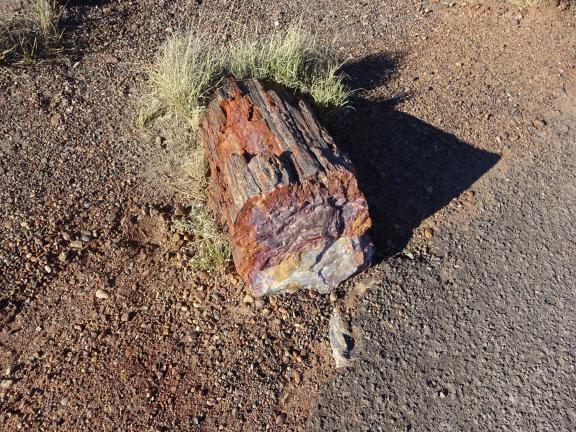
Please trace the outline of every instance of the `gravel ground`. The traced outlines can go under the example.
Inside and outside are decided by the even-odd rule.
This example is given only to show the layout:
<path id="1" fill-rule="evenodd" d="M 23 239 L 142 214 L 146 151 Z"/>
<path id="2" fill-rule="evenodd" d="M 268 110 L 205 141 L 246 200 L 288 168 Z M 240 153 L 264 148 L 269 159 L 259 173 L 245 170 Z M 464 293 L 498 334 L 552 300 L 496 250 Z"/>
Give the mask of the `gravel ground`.
<path id="1" fill-rule="evenodd" d="M 545 2 L 528 10 L 503 2 L 302 2 L 132 1 L 69 1 L 64 15 L 65 51 L 55 59 L 13 72 L 0 85 L 0 420 L 7 430 L 496 430 L 574 430 L 574 301 L 571 297 L 574 242 L 574 97 L 576 37 L 574 11 L 567 3 Z M 221 39 L 234 39 L 245 22 L 265 32 L 299 18 L 350 60 L 345 67 L 356 92 L 352 108 L 329 126 L 340 146 L 349 152 L 370 205 L 378 254 L 374 268 L 339 288 L 337 302 L 364 332 L 360 357 L 351 369 L 335 372 L 330 354 L 327 325 L 335 300 L 309 292 L 246 304 L 244 288 L 232 270 L 209 275 L 192 268 L 189 239 L 175 228 L 188 197 L 174 189 L 176 167 L 184 149 L 176 134 L 158 127 L 140 131 L 134 126 L 149 67 L 159 44 L 174 30 L 191 22 L 216 31 L 231 21 Z"/>

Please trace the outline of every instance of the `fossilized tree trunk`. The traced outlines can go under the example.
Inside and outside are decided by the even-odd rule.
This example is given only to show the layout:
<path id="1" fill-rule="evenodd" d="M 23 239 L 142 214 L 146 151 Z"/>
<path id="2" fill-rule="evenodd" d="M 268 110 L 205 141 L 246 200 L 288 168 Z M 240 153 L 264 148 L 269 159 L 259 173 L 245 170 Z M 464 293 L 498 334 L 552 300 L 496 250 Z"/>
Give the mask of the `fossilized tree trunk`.
<path id="1" fill-rule="evenodd" d="M 251 79 L 237 82 L 231 76 L 225 85 L 216 91 L 201 124 L 201 137 L 210 164 L 209 204 L 227 230 L 237 271 L 257 296 L 305 288 L 313 288 L 327 293 L 345 279 L 370 265 L 372 246 L 366 233 L 371 223 L 365 198 L 359 189 L 350 161 L 340 153 L 308 102 L 293 95 L 280 86 Z"/>

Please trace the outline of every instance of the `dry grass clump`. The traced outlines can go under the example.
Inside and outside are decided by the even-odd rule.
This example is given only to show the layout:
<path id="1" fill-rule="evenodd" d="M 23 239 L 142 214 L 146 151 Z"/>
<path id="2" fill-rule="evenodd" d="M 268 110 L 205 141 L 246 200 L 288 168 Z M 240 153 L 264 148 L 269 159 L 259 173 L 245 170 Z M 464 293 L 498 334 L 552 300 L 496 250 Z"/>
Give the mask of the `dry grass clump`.
<path id="1" fill-rule="evenodd" d="M 210 92 L 219 85 L 226 76 L 232 74 L 238 79 L 255 78 L 274 81 L 303 94 L 308 94 L 321 110 L 345 106 L 350 94 L 344 83 L 344 77 L 338 73 L 340 63 L 325 50 L 321 49 L 315 37 L 296 24 L 283 31 L 277 31 L 266 37 L 258 39 L 245 37 L 226 46 L 219 45 L 213 35 L 189 31 L 171 36 L 160 49 L 149 77 L 152 92 L 138 120 L 142 127 L 158 116 L 175 118 L 184 123 L 190 132 L 187 139 L 190 143 L 189 158 L 183 165 L 188 175 L 186 186 L 194 202 L 188 223 L 180 222 L 181 228 L 192 234 L 197 241 L 195 264 L 203 270 L 212 270 L 226 264 L 231 257 L 224 238 L 202 203 L 206 200 L 205 194 L 207 165 L 203 148 L 197 141 L 196 137 L 201 117 L 207 104 Z"/>
<path id="2" fill-rule="evenodd" d="M 25 9 L 20 13 L 12 17 L 0 17 L 0 64 L 7 66 L 13 64 L 32 62 L 42 56 L 56 52 L 60 43 L 62 34 L 58 28 L 60 16 L 59 6 L 52 0 L 32 0 L 25 5 Z"/>
<path id="3" fill-rule="evenodd" d="M 226 75 L 233 74 L 239 79 L 249 78 L 268 79 L 310 96 L 319 108 L 326 109 L 344 106 L 347 102 L 350 92 L 344 84 L 344 76 L 338 73 L 341 64 L 325 50 L 321 49 L 314 36 L 297 24 L 283 31 L 275 31 L 267 37 L 251 39 L 247 37 L 226 46 L 219 46 L 211 35 L 191 31 L 181 34 L 176 34 L 169 38 L 159 51 L 156 61 L 150 73 L 150 82 L 155 100 L 154 105 L 143 113 L 139 122 L 144 125 L 155 116 L 168 112 L 173 112 L 185 119 L 194 132 L 196 131 L 209 94 L 221 81 Z"/>
<path id="4" fill-rule="evenodd" d="M 195 129 L 197 129 L 207 93 L 217 82 L 224 63 L 222 50 L 211 44 L 206 44 L 202 36 L 190 32 L 186 34 L 176 35 L 169 38 L 160 50 L 155 64 L 150 74 L 150 82 L 160 106 L 155 108 L 172 110 L 183 118 Z"/>
<path id="5" fill-rule="evenodd" d="M 185 219 L 175 221 L 175 227 L 181 231 L 188 233 L 194 236 L 195 253 L 192 261 L 195 268 L 209 272 L 225 267 L 230 260 L 231 255 L 228 243 L 225 237 L 211 216 L 207 211 L 205 206 L 197 202 L 192 205 L 190 213 Z"/>
<path id="6" fill-rule="evenodd" d="M 226 71 L 240 79 L 249 78 L 268 79 L 279 83 L 310 96 L 319 108 L 324 109 L 346 106 L 350 92 L 343 82 L 344 78 L 343 74 L 338 74 L 338 70 L 341 65 L 329 52 L 320 47 L 314 35 L 303 30 L 302 25 L 293 25 L 286 30 L 275 32 L 266 38 L 250 40 L 246 39 L 230 46 L 226 56 L 227 62 L 225 66 Z"/>

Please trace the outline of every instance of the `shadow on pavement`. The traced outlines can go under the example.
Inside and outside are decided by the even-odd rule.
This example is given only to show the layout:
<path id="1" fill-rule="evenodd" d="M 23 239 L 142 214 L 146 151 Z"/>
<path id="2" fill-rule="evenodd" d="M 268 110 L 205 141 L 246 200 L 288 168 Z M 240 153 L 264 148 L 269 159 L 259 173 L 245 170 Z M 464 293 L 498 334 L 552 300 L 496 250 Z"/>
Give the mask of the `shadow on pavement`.
<path id="1" fill-rule="evenodd" d="M 452 135 L 430 125 L 413 116 L 394 109 L 395 100 L 376 101 L 359 98 L 352 103 L 354 109 L 335 122 L 330 128 L 339 146 L 348 153 L 356 169 L 361 188 L 367 198 L 373 223 L 372 237 L 377 253 L 376 260 L 380 260 L 403 249 L 422 220 L 439 210 L 467 189 L 499 160 L 499 155 L 475 148 Z M 345 72 L 349 75 L 353 88 L 374 88 L 383 84 L 393 69 L 394 61 L 388 57 L 383 55 L 369 57 L 347 66 Z"/>

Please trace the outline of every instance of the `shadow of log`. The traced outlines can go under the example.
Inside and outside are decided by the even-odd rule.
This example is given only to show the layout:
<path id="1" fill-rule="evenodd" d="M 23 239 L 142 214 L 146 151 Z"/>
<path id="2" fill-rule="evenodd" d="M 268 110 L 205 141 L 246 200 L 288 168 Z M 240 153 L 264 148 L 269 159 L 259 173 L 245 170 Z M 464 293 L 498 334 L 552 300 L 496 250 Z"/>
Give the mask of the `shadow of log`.
<path id="1" fill-rule="evenodd" d="M 352 104 L 354 109 L 340 118 L 329 127 L 340 148 L 348 153 L 356 169 L 359 182 L 368 202 L 373 223 L 371 237 L 377 252 L 376 261 L 401 251 L 410 239 L 414 230 L 423 220 L 445 206 L 453 199 L 466 190 L 499 160 L 499 155 L 478 149 L 439 129 L 413 116 L 394 109 L 397 100 L 374 101 L 358 97 Z M 390 74 L 394 61 L 386 56 L 371 56 L 346 67 L 345 72 L 349 75 L 353 88 L 368 88 L 380 86 Z"/>

